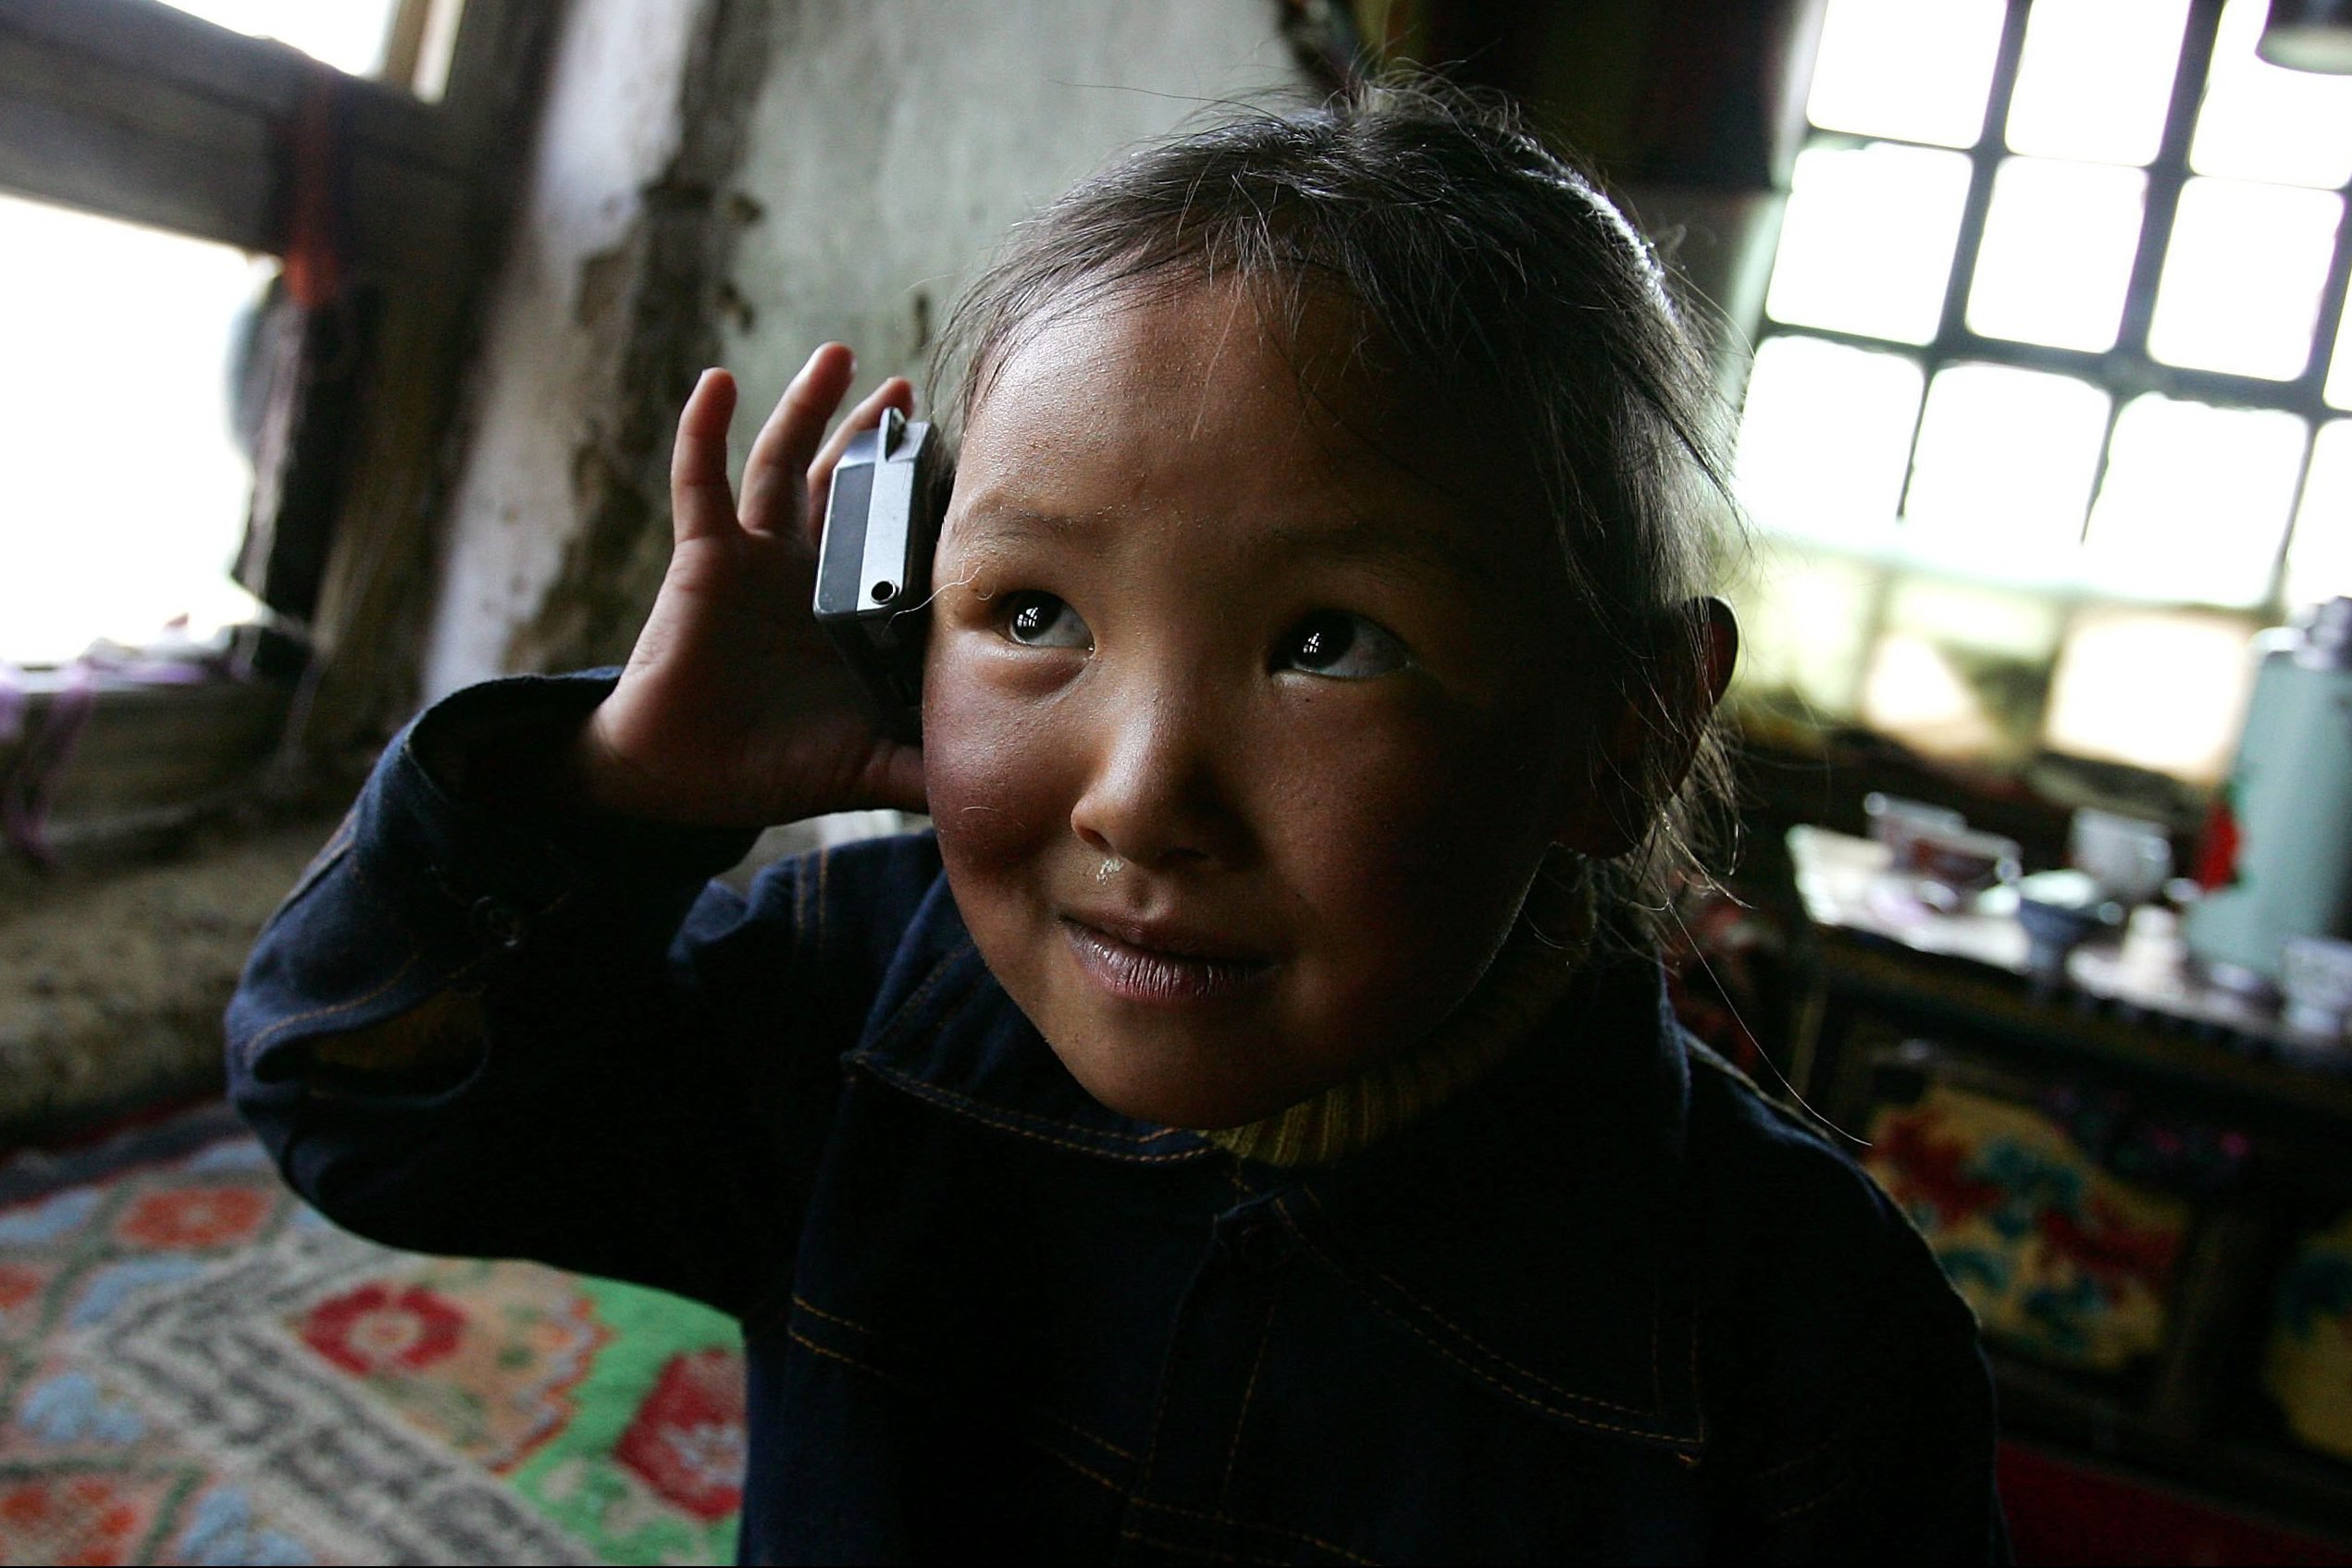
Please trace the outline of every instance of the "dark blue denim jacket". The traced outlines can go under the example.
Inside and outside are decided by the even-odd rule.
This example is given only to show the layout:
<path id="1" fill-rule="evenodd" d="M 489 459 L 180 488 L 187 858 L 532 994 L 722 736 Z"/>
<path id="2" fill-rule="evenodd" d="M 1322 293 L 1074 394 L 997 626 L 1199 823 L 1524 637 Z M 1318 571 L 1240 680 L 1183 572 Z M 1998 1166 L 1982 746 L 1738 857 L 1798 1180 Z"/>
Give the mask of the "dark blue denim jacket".
<path id="1" fill-rule="evenodd" d="M 2007 1553 L 1992 1482 L 1993 1409 L 1973 1323 L 1916 1234 L 1860 1172 L 1674 1027 L 1651 965 L 1597 965 L 1541 1032 L 1479 1087 L 1340 1167 L 1292 1172 L 1240 1162 L 1189 1132 L 1132 1122 L 1090 1101 L 991 977 L 959 920 L 929 836 L 880 841 L 777 865 L 745 897 L 705 880 L 743 852 L 741 836 L 504 817 L 450 798 L 419 764 L 412 732 L 390 748 L 352 815 L 265 932 L 228 1019 L 233 1092 L 299 1190 L 345 1226 L 402 1247 L 538 1259 L 681 1291 L 741 1316 L 749 1366 L 749 1458 L 741 1548 L 747 1561 L 1056 1560 L 1352 1562 L 1996 1561 Z M 401 1015 L 454 991 L 477 1000 L 488 1022 L 467 1063 L 415 1083 L 336 1076 L 305 1044 Z M 603 688 L 577 681 L 519 681 L 461 694 L 422 726 L 578 710 Z"/>

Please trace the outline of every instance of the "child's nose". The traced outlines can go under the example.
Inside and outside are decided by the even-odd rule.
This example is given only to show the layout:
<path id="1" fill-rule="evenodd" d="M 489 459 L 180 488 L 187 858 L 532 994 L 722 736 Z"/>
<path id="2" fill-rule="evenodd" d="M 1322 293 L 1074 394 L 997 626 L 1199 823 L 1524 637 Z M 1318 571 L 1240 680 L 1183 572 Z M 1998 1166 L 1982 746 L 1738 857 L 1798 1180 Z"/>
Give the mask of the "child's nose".
<path id="1" fill-rule="evenodd" d="M 1139 700 L 1108 703 L 1086 778 L 1071 814 L 1072 832 L 1096 853 L 1146 868 L 1171 868 L 1186 864 L 1233 862 L 1246 839 L 1245 829 L 1219 778 L 1220 758 L 1234 751 L 1241 737 L 1223 735 L 1207 704 L 1184 695 L 1160 694 Z"/>

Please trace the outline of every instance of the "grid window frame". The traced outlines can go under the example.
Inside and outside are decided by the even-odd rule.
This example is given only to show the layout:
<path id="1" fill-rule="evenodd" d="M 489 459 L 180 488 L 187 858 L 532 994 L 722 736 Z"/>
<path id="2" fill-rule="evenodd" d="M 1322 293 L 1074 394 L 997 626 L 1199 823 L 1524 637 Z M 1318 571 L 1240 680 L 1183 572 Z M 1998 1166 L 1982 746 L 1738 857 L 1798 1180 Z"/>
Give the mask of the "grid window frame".
<path id="1" fill-rule="evenodd" d="M 2352 179 L 2331 192 L 2343 203 L 2301 373 L 2286 380 L 2164 363 L 2149 352 L 2149 336 L 2184 191 L 2196 177 L 2188 159 L 2220 34 L 2224 0 L 2189 0 L 2158 151 L 2145 167 L 2146 200 L 2114 343 L 2102 351 L 2061 347 L 1987 335 L 1969 327 L 1968 312 L 1999 169 L 2014 154 L 2006 140 L 2032 6 L 2031 0 L 2006 0 L 1981 131 L 1972 146 L 1957 149 L 1812 127 L 1803 146 L 1844 150 L 1883 144 L 1957 152 L 1969 161 L 1969 177 L 1937 328 L 1925 344 L 1764 315 L 1755 339 L 1758 351 L 1776 338 L 1809 338 L 1863 351 L 1901 355 L 1918 366 L 1927 386 L 1947 367 L 1982 364 L 2063 376 L 2093 385 L 2111 398 L 2090 488 L 2094 499 L 2106 485 L 2118 418 L 2134 400 L 2147 394 L 2229 409 L 2277 410 L 2302 419 L 2308 433 L 2285 528 L 2269 568 L 2267 587 L 2258 603 L 2234 598 L 2218 608 L 2277 611 L 2284 608 L 2285 571 L 2319 430 L 2352 412 L 2328 403 L 2325 392 L 2352 275 Z M 1925 420 L 1914 415 L 1889 537 L 1899 556 L 1910 542 L 1906 530 Z M 2095 499 L 2079 522 L 2077 545 L 2087 536 Z M 2093 579 L 2077 586 L 2096 594 L 2103 586 Z"/>

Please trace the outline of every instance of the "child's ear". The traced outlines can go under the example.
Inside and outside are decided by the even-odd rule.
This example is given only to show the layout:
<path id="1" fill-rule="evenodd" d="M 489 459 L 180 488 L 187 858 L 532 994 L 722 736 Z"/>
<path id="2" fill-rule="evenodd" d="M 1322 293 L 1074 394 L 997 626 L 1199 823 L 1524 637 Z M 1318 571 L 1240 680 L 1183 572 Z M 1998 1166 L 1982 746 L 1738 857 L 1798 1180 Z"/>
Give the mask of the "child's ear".
<path id="1" fill-rule="evenodd" d="M 1555 842 L 1591 857 L 1605 858 L 1626 854 L 1645 837 L 1659 809 L 1680 788 L 1714 710 L 1727 688 L 1738 658 L 1739 629 L 1729 604 L 1711 595 L 1687 603 L 1671 630 L 1660 637 L 1653 678 L 1640 689 L 1615 692 L 1596 726 L 1597 742 L 1564 810 Z"/>

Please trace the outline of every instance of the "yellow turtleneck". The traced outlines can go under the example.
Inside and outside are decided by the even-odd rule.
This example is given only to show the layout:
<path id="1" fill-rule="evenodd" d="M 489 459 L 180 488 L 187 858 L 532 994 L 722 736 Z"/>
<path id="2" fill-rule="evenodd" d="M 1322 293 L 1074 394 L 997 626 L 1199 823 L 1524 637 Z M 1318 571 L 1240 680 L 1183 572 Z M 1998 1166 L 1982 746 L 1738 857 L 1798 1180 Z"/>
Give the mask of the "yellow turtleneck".
<path id="1" fill-rule="evenodd" d="M 1492 1070 L 1520 1043 L 1572 984 L 1591 947 L 1595 923 L 1595 901 L 1587 879 L 1547 862 L 1504 945 L 1469 995 L 1420 1043 L 1268 1118 L 1230 1129 L 1204 1130 L 1202 1136 L 1236 1155 L 1281 1167 L 1327 1166 L 1362 1150 L 1430 1111 Z"/>

